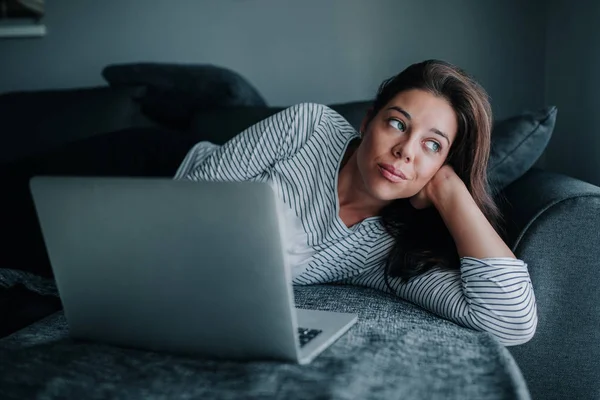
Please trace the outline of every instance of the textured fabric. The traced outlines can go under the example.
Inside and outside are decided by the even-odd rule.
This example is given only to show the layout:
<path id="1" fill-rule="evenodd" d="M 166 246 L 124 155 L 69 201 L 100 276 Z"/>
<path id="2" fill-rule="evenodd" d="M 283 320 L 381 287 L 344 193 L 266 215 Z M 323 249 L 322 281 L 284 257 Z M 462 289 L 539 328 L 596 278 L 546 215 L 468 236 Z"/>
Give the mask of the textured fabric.
<path id="1" fill-rule="evenodd" d="M 4 337 L 21 329 L 41 319 L 62 309 L 62 305 L 53 280 L 33 275 L 23 271 L 4 269 L 0 269 L 0 338 Z"/>
<path id="2" fill-rule="evenodd" d="M 557 112 L 557 107 L 549 107 L 535 112 L 527 112 L 495 123 L 492 132 L 492 141 L 488 171 L 489 178 L 493 186 L 499 189 L 504 188 L 524 174 L 533 166 L 544 151 L 551 137 L 555 124 Z"/>
<path id="3" fill-rule="evenodd" d="M 2 268 L 0 271 L 0 287 L 5 288 L 9 288 L 16 285 L 21 284 L 29 290 L 41 295 L 54 296 L 58 296 L 58 292 L 54 280 L 36 275 L 25 271 Z"/>
<path id="4" fill-rule="evenodd" d="M 318 285 L 294 288 L 298 307 L 358 313 L 358 323 L 346 334 L 307 366 L 265 361 L 244 362 L 222 361 L 182 357 L 68 339 L 68 328 L 62 313 L 58 313 L 0 341 L 0 397 L 4 399 L 64 398 L 113 399 L 197 398 L 202 399 L 427 399 L 529 399 L 528 391 L 519 369 L 506 349 L 488 334 L 463 328 L 439 318 L 411 304 L 375 290 L 345 286 Z"/>
<path id="5" fill-rule="evenodd" d="M 539 309 L 539 323 L 536 336 L 526 344 L 510 349 L 527 379 L 532 397 L 538 399 L 600 399 L 600 291 L 598 287 L 600 280 L 600 187 L 566 176 L 537 169 L 533 169 L 505 190 L 511 207 L 504 213 L 511 217 L 511 234 L 514 252 L 520 257 L 527 259 Z"/>
<path id="6" fill-rule="evenodd" d="M 289 108 L 254 125 L 221 146 L 208 142 L 200 142 L 190 150 L 175 175 L 176 179 L 219 181 L 253 181 L 270 183 L 283 201 L 299 218 L 306 233 L 306 246 L 314 251 L 308 262 L 290 266 L 294 283 L 300 285 L 334 282 L 351 283 L 387 291 L 384 273 L 388 254 L 395 240 L 387 233 L 379 217 L 369 217 L 349 228 L 340 220 L 337 187 L 338 173 L 341 161 L 350 142 L 358 137 L 358 133 L 340 114 L 323 105 L 305 103 Z M 406 283 L 390 276 L 390 285 L 400 296 L 461 325 L 490 332 L 506 345 L 522 344 L 533 336 L 537 322 L 535 300 L 526 266 L 523 261 L 505 258 L 490 258 L 483 260 L 463 257 L 459 268 L 448 270 L 435 269 Z"/>

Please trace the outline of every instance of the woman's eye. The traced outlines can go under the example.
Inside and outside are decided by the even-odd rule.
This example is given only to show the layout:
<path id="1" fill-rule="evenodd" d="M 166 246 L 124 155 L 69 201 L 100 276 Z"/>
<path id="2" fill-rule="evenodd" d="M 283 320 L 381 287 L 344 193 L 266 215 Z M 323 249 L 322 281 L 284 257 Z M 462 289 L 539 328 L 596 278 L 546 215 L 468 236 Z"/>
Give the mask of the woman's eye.
<path id="1" fill-rule="evenodd" d="M 426 142 L 426 144 L 429 149 L 434 152 L 438 152 L 441 150 L 441 146 L 437 142 L 433 141 L 430 141 Z"/>
<path id="2" fill-rule="evenodd" d="M 390 119 L 389 122 L 390 125 L 396 129 L 401 131 L 405 131 L 406 130 L 406 126 L 405 125 L 401 120 L 395 119 Z"/>

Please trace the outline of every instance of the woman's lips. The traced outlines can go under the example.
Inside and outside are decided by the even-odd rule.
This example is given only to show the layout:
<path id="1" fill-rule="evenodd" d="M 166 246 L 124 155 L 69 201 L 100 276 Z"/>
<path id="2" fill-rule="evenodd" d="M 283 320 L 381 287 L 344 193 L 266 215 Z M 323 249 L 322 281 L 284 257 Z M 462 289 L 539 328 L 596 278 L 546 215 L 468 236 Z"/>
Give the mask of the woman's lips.
<path id="1" fill-rule="evenodd" d="M 388 164 L 378 164 L 379 169 L 382 176 L 388 180 L 394 183 L 398 183 L 407 180 L 407 178 L 401 171 L 396 169 L 392 166 Z"/>

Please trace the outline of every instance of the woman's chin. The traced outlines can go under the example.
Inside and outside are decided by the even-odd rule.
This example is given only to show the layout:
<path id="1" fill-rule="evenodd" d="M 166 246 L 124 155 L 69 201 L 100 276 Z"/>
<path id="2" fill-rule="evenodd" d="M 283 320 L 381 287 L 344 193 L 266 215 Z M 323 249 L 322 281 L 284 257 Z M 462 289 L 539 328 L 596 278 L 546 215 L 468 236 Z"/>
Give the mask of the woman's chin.
<path id="1" fill-rule="evenodd" d="M 377 184 L 372 186 L 370 191 L 373 197 L 379 200 L 384 201 L 391 201 L 403 198 L 411 197 L 401 191 L 393 190 L 397 188 L 391 188 L 390 185 L 383 184 Z"/>

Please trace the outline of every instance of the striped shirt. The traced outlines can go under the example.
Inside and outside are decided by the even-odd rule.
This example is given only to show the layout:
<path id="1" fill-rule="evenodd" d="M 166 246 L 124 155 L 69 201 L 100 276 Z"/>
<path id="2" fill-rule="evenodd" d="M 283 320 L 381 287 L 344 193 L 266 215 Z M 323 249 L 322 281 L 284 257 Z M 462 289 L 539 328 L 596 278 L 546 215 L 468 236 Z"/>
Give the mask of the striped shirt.
<path id="1" fill-rule="evenodd" d="M 297 262 L 292 267 L 293 284 L 300 285 L 337 282 L 364 286 L 388 291 L 384 278 L 384 264 L 395 240 L 386 232 L 379 216 L 367 218 L 349 228 L 340 219 L 337 187 L 338 173 L 342 159 L 350 142 L 359 136 L 355 129 L 340 115 L 324 105 L 303 103 L 284 110 L 248 128 L 221 146 L 208 142 L 200 142 L 189 151 L 174 178 L 201 181 L 252 181 L 269 183 L 289 209 L 288 218 L 295 218 L 295 224 L 303 229 L 305 235 L 293 235 Z M 533 337 L 537 323 L 537 313 L 535 299 L 526 263 L 521 260 L 509 258 L 482 258 L 462 257 L 459 268 L 452 270 L 435 268 L 407 282 L 391 277 L 389 281 L 397 295 L 457 324 L 477 330 L 489 332 L 505 345 L 523 344 Z"/>

